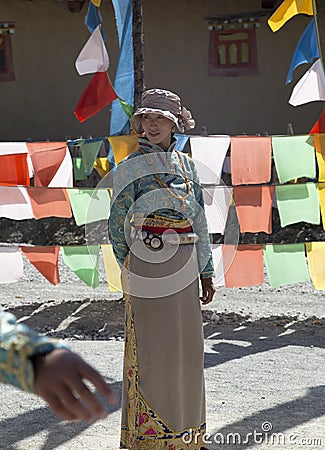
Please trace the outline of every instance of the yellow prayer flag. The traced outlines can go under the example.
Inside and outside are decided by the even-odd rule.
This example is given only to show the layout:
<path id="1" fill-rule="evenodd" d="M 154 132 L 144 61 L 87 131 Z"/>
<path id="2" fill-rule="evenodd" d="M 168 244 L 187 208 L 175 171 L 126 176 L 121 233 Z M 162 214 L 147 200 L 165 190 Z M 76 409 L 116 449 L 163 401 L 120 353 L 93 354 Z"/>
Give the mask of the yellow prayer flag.
<path id="1" fill-rule="evenodd" d="M 298 14 L 302 14 L 313 15 L 313 9 L 312 0 L 284 0 L 282 4 L 279 7 L 268 20 L 268 23 L 273 32 L 277 31 L 290 19 L 294 16 Z"/>
<path id="2" fill-rule="evenodd" d="M 107 278 L 109 290 L 112 292 L 122 292 L 121 277 L 121 271 L 119 266 L 114 255 L 112 245 L 102 245 L 101 247 L 103 255 L 105 270 Z"/>
<path id="3" fill-rule="evenodd" d="M 318 184 L 318 190 L 320 205 L 322 220 L 324 231 L 325 229 L 325 184 Z"/>
<path id="4" fill-rule="evenodd" d="M 324 263 L 325 255 L 325 242 L 315 242 L 311 243 L 306 243 L 307 257 L 310 276 L 316 290 L 325 290 L 325 267 Z"/>
<path id="5" fill-rule="evenodd" d="M 316 151 L 316 155 L 318 166 L 319 171 L 318 176 L 318 181 L 321 182 L 325 182 L 325 134 L 314 135 L 314 143 Z"/>
<path id="6" fill-rule="evenodd" d="M 138 139 L 136 135 L 129 135 L 113 136 L 107 137 L 112 147 L 113 152 L 115 161 L 117 165 L 126 157 L 137 150 L 138 146 Z"/>
<path id="7" fill-rule="evenodd" d="M 94 167 L 101 177 L 102 178 L 109 172 L 110 168 L 110 164 L 107 158 L 103 158 L 103 157 L 101 158 L 97 158 L 94 164 Z"/>
<path id="8" fill-rule="evenodd" d="M 101 3 L 101 0 L 91 0 L 91 1 L 96 7 L 100 7 Z"/>

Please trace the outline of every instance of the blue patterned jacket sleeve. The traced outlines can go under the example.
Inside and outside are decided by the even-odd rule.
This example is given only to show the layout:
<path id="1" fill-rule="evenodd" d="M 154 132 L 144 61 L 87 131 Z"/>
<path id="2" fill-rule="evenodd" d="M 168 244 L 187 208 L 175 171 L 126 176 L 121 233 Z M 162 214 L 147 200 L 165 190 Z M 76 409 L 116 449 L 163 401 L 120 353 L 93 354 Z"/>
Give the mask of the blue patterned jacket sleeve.
<path id="1" fill-rule="evenodd" d="M 199 241 L 197 245 L 198 253 L 198 257 L 199 267 L 201 278 L 210 278 L 214 276 L 214 269 L 213 260 L 210 241 L 204 203 L 203 194 L 195 164 L 191 159 L 191 164 L 193 176 L 194 190 L 195 194 L 195 198 L 198 204 L 198 209 L 195 218 L 193 222 L 193 229 L 195 233 L 199 236 Z"/>
<path id="2" fill-rule="evenodd" d="M 65 347 L 61 342 L 37 334 L 26 325 L 17 323 L 15 316 L 0 309 L 0 382 L 9 384 L 28 392 L 35 392 L 34 383 L 34 372 L 33 365 L 30 358 L 37 355 L 51 352 L 54 348 Z"/>

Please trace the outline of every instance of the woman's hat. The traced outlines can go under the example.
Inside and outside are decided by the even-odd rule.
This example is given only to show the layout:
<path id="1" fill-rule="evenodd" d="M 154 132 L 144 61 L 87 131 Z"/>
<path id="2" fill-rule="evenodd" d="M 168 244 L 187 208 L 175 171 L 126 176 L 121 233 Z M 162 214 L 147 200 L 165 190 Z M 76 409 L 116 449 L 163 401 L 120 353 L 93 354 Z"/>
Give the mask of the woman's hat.
<path id="1" fill-rule="evenodd" d="M 159 89 L 151 89 L 144 92 L 142 96 L 141 106 L 137 109 L 130 119 L 133 129 L 138 133 L 142 133 L 143 131 L 141 116 L 144 114 L 159 114 L 173 121 L 177 127 L 179 131 L 183 132 L 186 130 L 194 128 L 195 122 L 191 115 L 191 112 L 181 105 L 181 101 L 180 97 L 171 91 Z"/>

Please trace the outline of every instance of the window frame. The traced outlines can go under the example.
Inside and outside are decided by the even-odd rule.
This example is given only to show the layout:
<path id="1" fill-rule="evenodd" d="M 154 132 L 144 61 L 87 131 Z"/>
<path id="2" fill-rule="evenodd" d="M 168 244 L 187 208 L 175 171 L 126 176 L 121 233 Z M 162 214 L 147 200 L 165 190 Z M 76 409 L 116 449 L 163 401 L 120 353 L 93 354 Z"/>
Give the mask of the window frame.
<path id="1" fill-rule="evenodd" d="M 4 70 L 0 70 L 0 82 L 5 81 L 15 81 L 15 75 L 13 61 L 13 55 L 11 42 L 11 38 L 10 31 L 0 26 L 1 31 L 0 38 L 4 40 L 4 44 L 1 44 L 1 48 L 3 48 L 4 52 Z"/>

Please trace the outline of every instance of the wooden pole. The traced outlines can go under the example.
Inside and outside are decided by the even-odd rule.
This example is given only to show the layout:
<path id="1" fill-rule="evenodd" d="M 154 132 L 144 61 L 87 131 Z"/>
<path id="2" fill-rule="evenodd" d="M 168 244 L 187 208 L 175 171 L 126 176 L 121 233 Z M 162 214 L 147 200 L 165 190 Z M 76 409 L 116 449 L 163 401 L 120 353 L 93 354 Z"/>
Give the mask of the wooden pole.
<path id="1" fill-rule="evenodd" d="M 144 53 L 143 30 L 142 1 L 142 0 L 132 0 L 133 23 L 132 25 L 133 39 L 134 61 L 134 110 L 140 105 L 141 101 L 141 97 L 144 90 Z"/>
<path id="2" fill-rule="evenodd" d="M 324 66 L 324 60 L 323 60 L 321 44 L 319 30 L 317 18 L 317 7 L 316 0 L 313 0 L 313 13 L 315 25 L 316 35 L 319 51 L 320 58 L 322 63 L 323 68 Z"/>

